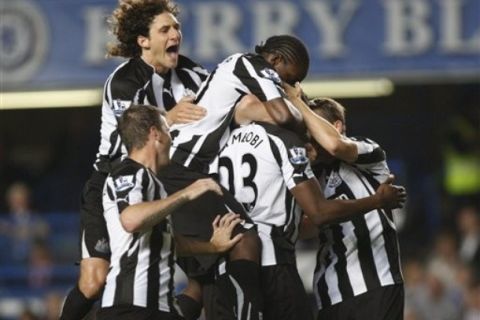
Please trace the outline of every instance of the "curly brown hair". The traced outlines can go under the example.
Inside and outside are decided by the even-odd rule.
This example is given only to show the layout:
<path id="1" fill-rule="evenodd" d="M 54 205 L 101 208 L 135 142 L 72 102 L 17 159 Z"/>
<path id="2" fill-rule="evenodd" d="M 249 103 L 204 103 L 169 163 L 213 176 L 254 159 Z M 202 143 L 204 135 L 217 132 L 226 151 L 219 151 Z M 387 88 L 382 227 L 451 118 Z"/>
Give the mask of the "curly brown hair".
<path id="1" fill-rule="evenodd" d="M 149 28 L 154 18 L 159 14 L 167 11 L 177 17 L 178 11 L 178 6 L 169 0 L 119 0 L 119 5 L 113 12 L 108 21 L 110 25 L 111 32 L 116 38 L 118 42 L 108 45 L 108 56 L 117 56 L 129 58 L 133 57 L 140 56 L 141 52 L 141 48 L 137 43 L 137 37 L 141 35 L 147 37 L 149 34 Z"/>

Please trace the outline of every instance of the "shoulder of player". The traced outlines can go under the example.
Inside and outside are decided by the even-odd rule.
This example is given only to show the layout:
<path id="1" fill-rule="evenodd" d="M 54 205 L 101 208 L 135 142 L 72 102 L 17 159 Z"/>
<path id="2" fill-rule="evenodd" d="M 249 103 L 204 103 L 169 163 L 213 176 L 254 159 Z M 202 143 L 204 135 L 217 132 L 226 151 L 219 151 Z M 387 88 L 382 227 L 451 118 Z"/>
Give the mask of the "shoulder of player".
<path id="1" fill-rule="evenodd" d="M 109 86 L 107 88 L 110 92 L 112 99 L 130 100 L 133 99 L 138 90 L 141 88 L 150 80 L 153 73 L 153 68 L 138 57 L 139 58 L 133 58 L 122 64 L 111 74 Z"/>
<path id="2" fill-rule="evenodd" d="M 279 138 L 286 147 L 301 146 L 305 146 L 305 141 L 302 140 L 299 135 L 292 131 L 286 129 L 279 126 L 267 123 L 257 123 L 262 126 L 268 134 Z"/>
<path id="3" fill-rule="evenodd" d="M 258 67 L 267 68 L 271 68 L 271 66 L 262 56 L 258 54 L 249 53 L 245 53 L 241 55 L 241 58 L 243 58 L 247 60 L 255 66 Z"/>
<path id="4" fill-rule="evenodd" d="M 201 65 L 195 62 L 189 58 L 183 55 L 179 55 L 179 58 L 177 66 L 175 69 L 188 69 L 192 70 L 196 68 L 198 68 L 205 69 Z"/>
<path id="5" fill-rule="evenodd" d="M 141 164 L 129 158 L 126 158 L 120 163 L 114 167 L 110 175 L 113 179 L 115 179 L 122 176 L 129 176 L 133 175 L 134 176 L 141 170 L 146 170 L 144 166 Z"/>
<path id="6" fill-rule="evenodd" d="M 357 144 L 358 153 L 358 157 L 356 163 L 361 164 L 374 163 L 383 161 L 387 159 L 386 153 L 382 147 L 375 141 L 365 137 L 357 136 L 347 137 Z"/>

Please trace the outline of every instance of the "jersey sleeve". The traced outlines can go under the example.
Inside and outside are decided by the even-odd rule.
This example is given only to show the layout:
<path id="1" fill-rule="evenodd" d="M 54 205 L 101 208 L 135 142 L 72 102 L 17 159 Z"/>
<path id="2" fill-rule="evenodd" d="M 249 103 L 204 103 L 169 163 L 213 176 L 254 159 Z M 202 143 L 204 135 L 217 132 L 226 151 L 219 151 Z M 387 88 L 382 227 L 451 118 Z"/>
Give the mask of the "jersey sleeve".
<path id="1" fill-rule="evenodd" d="M 314 174 L 309 161 L 304 143 L 296 134 L 282 128 L 273 126 L 270 132 L 275 131 L 275 134 L 269 134 L 270 142 L 272 147 L 272 151 L 275 157 L 280 164 L 283 177 L 288 189 L 292 189 L 299 184 L 314 177 Z"/>
<path id="2" fill-rule="evenodd" d="M 263 102 L 283 97 L 283 89 L 281 89 L 281 80 L 279 76 L 263 58 L 259 56 L 249 55 L 244 55 L 238 59 L 234 69 L 234 75 L 239 79 L 242 84 L 246 86 L 249 91 L 256 96 Z"/>
<path id="3" fill-rule="evenodd" d="M 144 185 L 144 181 L 149 181 L 145 179 L 146 173 L 145 169 L 142 168 L 137 170 L 136 172 L 129 170 L 125 170 L 112 176 L 113 186 L 112 190 L 110 191 L 114 193 L 114 200 L 115 198 L 118 209 L 119 214 L 126 208 L 131 205 L 137 204 L 141 202 L 145 201 L 146 186 Z"/>
<path id="4" fill-rule="evenodd" d="M 372 175 L 380 177 L 387 177 L 390 173 L 386 160 L 386 154 L 384 150 L 375 142 L 367 138 L 361 137 L 350 137 L 351 140 L 356 144 L 358 152 L 358 157 L 354 164 L 357 167 L 372 174 Z"/>

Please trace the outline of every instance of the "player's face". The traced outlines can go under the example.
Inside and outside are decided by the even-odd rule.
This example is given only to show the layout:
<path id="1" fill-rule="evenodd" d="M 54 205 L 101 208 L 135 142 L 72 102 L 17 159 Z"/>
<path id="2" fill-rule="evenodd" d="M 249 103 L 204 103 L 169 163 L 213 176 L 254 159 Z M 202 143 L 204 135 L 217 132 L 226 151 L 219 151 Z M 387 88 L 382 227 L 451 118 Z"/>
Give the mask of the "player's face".
<path id="1" fill-rule="evenodd" d="M 147 62 L 148 62 L 155 66 L 157 72 L 162 73 L 166 73 L 168 70 L 176 67 L 178 62 L 179 52 L 182 36 L 179 23 L 175 16 L 168 12 L 164 12 L 155 17 L 150 26 L 149 35 L 146 41 L 142 55 L 147 56 Z"/>
<path id="2" fill-rule="evenodd" d="M 282 58 L 281 58 L 277 60 L 273 67 L 283 81 L 291 85 L 294 85 L 300 78 L 300 73 L 297 67 L 293 64 L 289 62 Z"/>

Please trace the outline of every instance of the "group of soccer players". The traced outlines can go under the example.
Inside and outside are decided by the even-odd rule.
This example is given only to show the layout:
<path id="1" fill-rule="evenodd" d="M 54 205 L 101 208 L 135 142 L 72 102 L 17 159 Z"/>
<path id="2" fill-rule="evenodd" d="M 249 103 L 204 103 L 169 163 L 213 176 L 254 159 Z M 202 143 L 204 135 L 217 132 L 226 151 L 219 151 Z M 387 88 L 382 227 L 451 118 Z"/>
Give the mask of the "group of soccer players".
<path id="1" fill-rule="evenodd" d="M 60 319 L 83 319 L 97 299 L 102 298 L 97 319 L 198 319 L 203 308 L 207 319 L 313 319 L 312 309 L 295 265 L 295 243 L 298 237 L 320 237 L 321 242 L 314 284 L 320 319 L 365 319 L 401 319 L 403 312 L 403 289 L 392 209 L 402 206 L 405 199 L 405 189 L 392 185 L 383 150 L 370 139 L 346 139 L 344 108 L 331 99 L 306 101 L 298 84 L 306 77 L 309 65 L 308 51 L 299 39 L 287 35 L 273 36 L 255 48 L 255 53 L 238 53 L 227 58 L 210 73 L 179 53 L 182 38 L 175 5 L 168 0 L 120 0 L 111 17 L 112 30 L 118 41 L 109 51 L 110 55 L 129 58 L 110 75 L 105 84 L 102 111 L 101 142 L 93 172 L 82 193 L 80 278 L 77 285 L 67 296 Z M 182 293 L 174 296 L 173 274 L 176 262 L 188 275 L 188 285 Z"/>

